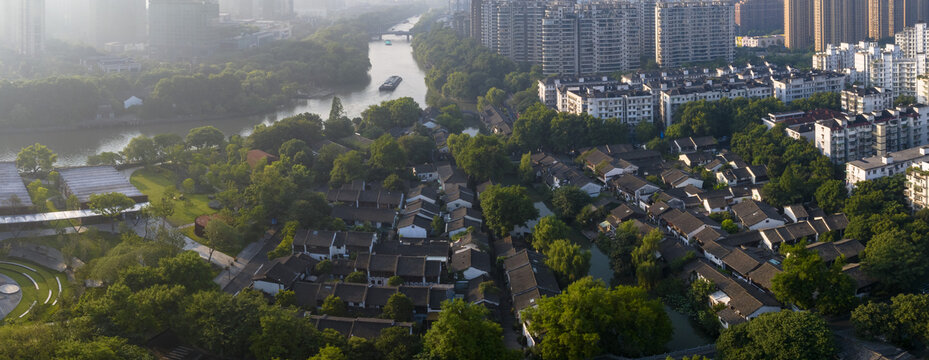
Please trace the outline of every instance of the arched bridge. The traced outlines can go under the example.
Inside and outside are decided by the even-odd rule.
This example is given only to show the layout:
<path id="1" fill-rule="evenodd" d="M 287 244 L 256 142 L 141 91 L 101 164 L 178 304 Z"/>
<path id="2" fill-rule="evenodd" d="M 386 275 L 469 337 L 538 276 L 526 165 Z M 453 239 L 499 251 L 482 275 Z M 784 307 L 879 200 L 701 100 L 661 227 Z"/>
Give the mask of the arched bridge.
<path id="1" fill-rule="evenodd" d="M 384 35 L 386 35 L 405 36 L 407 41 L 411 40 L 412 33 L 409 31 L 393 31 L 387 30 L 389 31 L 384 31 L 377 33 L 372 34 L 372 38 L 376 36 L 380 41 Z"/>

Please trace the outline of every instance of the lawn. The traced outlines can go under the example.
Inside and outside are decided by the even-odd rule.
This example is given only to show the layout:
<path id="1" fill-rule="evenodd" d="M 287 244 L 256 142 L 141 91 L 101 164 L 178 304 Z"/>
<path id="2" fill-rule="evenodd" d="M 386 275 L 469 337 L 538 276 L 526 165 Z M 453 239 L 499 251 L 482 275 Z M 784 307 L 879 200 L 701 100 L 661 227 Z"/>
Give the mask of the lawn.
<path id="1" fill-rule="evenodd" d="M 34 263 L 24 260 L 16 258 L 2 258 L 0 260 L 25 265 L 38 271 L 33 271 L 23 267 L 11 264 L 0 263 L 0 272 L 16 281 L 20 286 L 23 297 L 21 301 L 13 311 L 7 316 L 10 318 L 17 318 L 30 308 L 34 300 L 38 304 L 47 304 L 50 306 L 57 303 L 60 296 L 59 287 L 59 281 L 61 281 L 61 288 L 64 292 L 67 288 L 67 278 L 62 274 L 40 266 Z M 37 291 L 31 280 L 22 274 L 28 275 L 34 279 L 40 288 Z"/>
<path id="2" fill-rule="evenodd" d="M 130 182 L 151 199 L 160 199 L 167 188 L 176 188 L 175 174 L 167 170 L 159 168 L 141 169 L 133 173 Z M 174 214 L 167 219 L 172 225 L 177 226 L 193 223 L 196 217 L 207 214 L 211 214 L 217 212 L 208 206 L 209 200 L 208 195 L 204 194 L 194 194 L 192 195 L 184 195 L 186 199 L 178 202 Z"/>
<path id="3" fill-rule="evenodd" d="M 105 255 L 107 251 L 118 244 L 121 240 L 121 235 L 103 231 L 90 231 L 79 234 L 72 233 L 64 236 L 53 235 L 37 237 L 29 237 L 17 238 L 10 241 L 28 243 L 45 246 L 56 249 L 60 251 L 70 250 L 72 256 L 76 257 L 86 263 L 92 260 Z"/>

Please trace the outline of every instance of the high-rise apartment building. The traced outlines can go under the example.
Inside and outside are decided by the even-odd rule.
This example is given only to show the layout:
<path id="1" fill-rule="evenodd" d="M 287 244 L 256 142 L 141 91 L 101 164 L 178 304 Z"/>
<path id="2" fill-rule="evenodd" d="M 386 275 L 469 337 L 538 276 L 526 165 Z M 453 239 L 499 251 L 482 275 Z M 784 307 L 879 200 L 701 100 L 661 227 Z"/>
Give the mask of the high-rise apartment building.
<path id="1" fill-rule="evenodd" d="M 145 42 L 147 38 L 147 17 L 146 0 L 92 0 L 92 17 L 89 22 L 92 29 L 92 38 L 89 43 L 95 46 L 101 46 L 110 42 L 132 43 Z"/>
<path id="2" fill-rule="evenodd" d="M 482 40 L 482 12 L 483 0 L 470 0 L 470 19 L 469 23 L 470 31 L 470 37 L 478 40 Z"/>
<path id="3" fill-rule="evenodd" d="M 481 41 L 483 45 L 506 57 L 518 62 L 537 63 L 541 62 L 542 56 L 541 48 L 542 22 L 547 4 L 541 0 L 483 0 L 481 4 Z"/>
<path id="4" fill-rule="evenodd" d="M 162 58 L 183 58 L 207 55 L 213 51 L 218 44 L 216 32 L 216 25 L 219 15 L 219 7 L 216 2 L 204 0 L 150 0 L 149 13 L 150 48 L 154 56 Z"/>
<path id="5" fill-rule="evenodd" d="M 228 13 L 233 17 L 239 19 L 256 19 L 273 20 L 286 19 L 292 17 L 294 12 L 294 5 L 293 0 L 221 0 L 219 3 L 221 12 Z"/>
<path id="6" fill-rule="evenodd" d="M 655 7 L 657 0 L 640 0 L 641 4 L 641 18 L 643 19 L 642 48 L 642 58 L 655 59 L 655 46 L 656 48 L 655 37 L 656 26 L 655 23 Z"/>
<path id="7" fill-rule="evenodd" d="M 896 14 L 904 9 L 897 8 L 896 5 L 903 3 L 899 0 L 868 0 L 868 37 L 872 39 L 882 39 L 894 35 L 897 31 L 901 30 L 903 24 L 896 21 Z"/>
<path id="8" fill-rule="evenodd" d="M 784 0 L 741 0 L 734 3 L 735 19 L 735 23 L 737 27 L 737 33 L 745 35 L 749 34 L 756 35 L 761 35 L 770 33 L 778 29 L 783 29 L 784 19 Z"/>
<path id="9" fill-rule="evenodd" d="M 8 48 L 19 54 L 26 55 L 34 55 L 40 53 L 44 48 L 46 33 L 45 4 L 44 0 L 5 0 L 0 2 L 0 47 Z"/>
<path id="10" fill-rule="evenodd" d="M 903 12 L 903 22 L 905 27 L 914 26 L 916 23 L 929 21 L 929 0 L 902 0 Z"/>
<path id="11" fill-rule="evenodd" d="M 813 2 L 816 0 L 784 0 L 784 7 L 783 12 L 785 36 L 785 46 L 792 49 L 806 49 L 813 45 L 813 27 L 814 23 L 813 18 Z"/>
<path id="12" fill-rule="evenodd" d="M 613 72 L 638 68 L 643 45 L 642 34 L 641 3 L 627 0 L 618 1 L 595 1 L 575 4 L 571 6 L 553 6 L 548 9 L 542 21 L 542 61 L 543 73 L 549 75 L 556 74 L 569 75 Z"/>
<path id="13" fill-rule="evenodd" d="M 829 43 L 855 42 L 865 39 L 868 35 L 868 0 L 813 0 L 813 25 L 814 47 L 816 51 L 823 51 Z"/>
<path id="14" fill-rule="evenodd" d="M 688 63 L 710 61 L 721 59 L 730 62 L 734 59 L 734 8 L 731 2 L 715 0 L 674 0 L 657 2 L 655 9 L 656 63 L 663 67 L 675 67 Z"/>

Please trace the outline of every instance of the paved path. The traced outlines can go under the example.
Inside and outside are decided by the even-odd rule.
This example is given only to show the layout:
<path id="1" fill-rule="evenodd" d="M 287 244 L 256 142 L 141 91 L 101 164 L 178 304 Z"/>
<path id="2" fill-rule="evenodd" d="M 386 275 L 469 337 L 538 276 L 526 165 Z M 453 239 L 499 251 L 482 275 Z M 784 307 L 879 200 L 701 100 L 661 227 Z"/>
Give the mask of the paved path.
<path id="1" fill-rule="evenodd" d="M 22 290 L 12 295 L 8 295 L 0 294 L 0 321 L 8 314 L 13 311 L 22 299 Z M 0 285 L 7 284 L 14 284 L 22 286 L 12 279 L 4 275 L 0 274 Z"/>
<path id="2" fill-rule="evenodd" d="M 221 285 L 224 291 L 228 293 L 235 294 L 247 287 L 251 284 L 251 279 L 255 273 L 270 262 L 267 257 L 267 253 L 276 248 L 279 242 L 279 238 L 270 231 L 261 240 L 251 244 L 240 253 L 240 258 L 247 259 L 244 268 L 236 274 L 232 274 L 233 277 Z"/>

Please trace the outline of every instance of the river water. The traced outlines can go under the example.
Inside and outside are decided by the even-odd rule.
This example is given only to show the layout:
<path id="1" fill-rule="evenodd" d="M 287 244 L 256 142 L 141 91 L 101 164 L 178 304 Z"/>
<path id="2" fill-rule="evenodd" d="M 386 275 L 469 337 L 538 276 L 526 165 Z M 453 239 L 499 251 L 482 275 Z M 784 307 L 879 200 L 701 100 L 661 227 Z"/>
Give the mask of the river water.
<path id="1" fill-rule="evenodd" d="M 228 135 L 236 134 L 247 135 L 256 124 L 263 123 L 267 124 L 292 115 L 307 112 L 320 114 L 324 118 L 328 116 L 333 95 L 339 96 L 348 115 L 352 117 L 357 116 L 370 105 L 401 97 L 411 97 L 423 107 L 426 93 L 425 74 L 413 60 L 411 43 L 404 37 L 385 35 L 382 40 L 372 40 L 369 44 L 369 56 L 372 67 L 369 72 L 370 80 L 368 84 L 334 89 L 332 95 L 306 100 L 300 100 L 293 106 L 268 115 L 214 120 L 156 124 L 28 133 L 4 133 L 0 129 L 0 161 L 13 161 L 19 149 L 37 142 L 48 146 L 59 155 L 58 166 L 84 165 L 88 156 L 105 151 L 119 152 L 127 145 L 131 138 L 141 135 L 151 136 L 164 133 L 175 133 L 183 136 L 191 129 L 212 124 Z M 391 92 L 382 92 L 377 89 L 382 82 L 392 75 L 399 75 L 404 79 L 397 89 Z M 419 20 L 418 16 L 394 26 L 393 30 L 408 30 Z M 383 40 L 390 40 L 392 45 L 387 46 Z"/>

